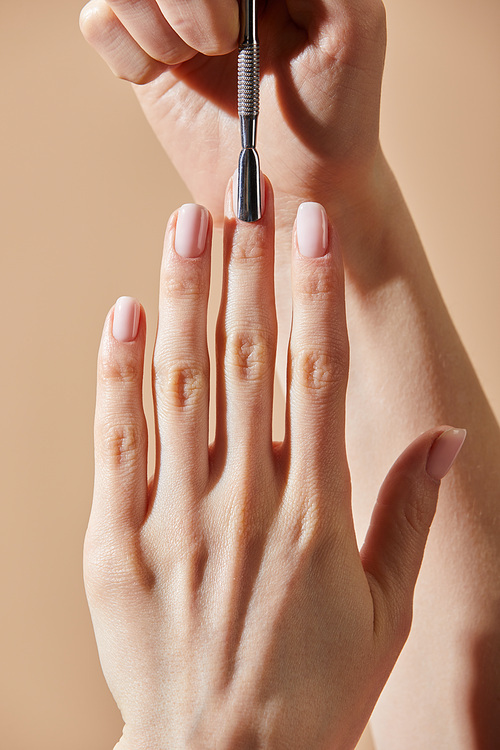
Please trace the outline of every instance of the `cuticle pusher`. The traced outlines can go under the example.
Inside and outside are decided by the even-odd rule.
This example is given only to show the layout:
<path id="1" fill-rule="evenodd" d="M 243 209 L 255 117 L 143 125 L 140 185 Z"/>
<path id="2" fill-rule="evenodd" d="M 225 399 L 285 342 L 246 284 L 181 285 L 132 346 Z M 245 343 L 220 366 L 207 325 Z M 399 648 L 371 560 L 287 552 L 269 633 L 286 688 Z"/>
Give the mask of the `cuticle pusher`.
<path id="1" fill-rule="evenodd" d="M 238 60 L 238 112 L 240 123 L 242 149 L 240 153 L 238 167 L 238 219 L 247 222 L 256 222 L 262 217 L 261 198 L 260 163 L 256 147 L 257 120 L 259 112 L 260 60 L 257 22 L 256 0 L 242 0 L 240 8 L 240 34 Z"/>

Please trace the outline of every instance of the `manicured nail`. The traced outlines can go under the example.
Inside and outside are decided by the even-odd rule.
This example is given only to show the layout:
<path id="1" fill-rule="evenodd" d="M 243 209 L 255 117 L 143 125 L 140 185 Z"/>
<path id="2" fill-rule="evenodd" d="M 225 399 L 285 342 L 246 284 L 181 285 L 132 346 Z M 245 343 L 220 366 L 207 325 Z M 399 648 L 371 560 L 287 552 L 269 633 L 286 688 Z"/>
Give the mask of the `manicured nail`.
<path id="1" fill-rule="evenodd" d="M 136 339 L 138 330 L 140 315 L 140 306 L 136 299 L 126 296 L 122 296 L 116 301 L 114 310 L 112 335 L 117 341 L 124 342 L 130 342 Z"/>
<path id="2" fill-rule="evenodd" d="M 208 213 L 206 209 L 196 204 L 184 204 L 178 211 L 177 220 L 175 230 L 174 248 L 178 255 L 185 258 L 197 258 L 203 253 L 206 243 L 208 227 Z"/>
<path id="3" fill-rule="evenodd" d="M 314 202 L 307 202 L 300 205 L 297 213 L 296 230 L 298 248 L 302 256 L 312 258 L 322 257 L 326 253 L 328 246 L 328 222 L 326 212 L 322 205 Z"/>
<path id="4" fill-rule="evenodd" d="M 430 477 L 438 481 L 444 478 L 453 465 L 464 443 L 467 433 L 465 429 L 458 429 L 454 428 L 445 431 L 435 440 L 430 449 L 427 460 L 426 470 Z"/>
<path id="5" fill-rule="evenodd" d="M 239 213 L 238 208 L 238 169 L 236 169 L 233 175 L 232 182 L 232 204 L 234 216 L 237 218 Z M 260 174 L 261 200 L 261 216 L 263 217 L 265 212 L 266 202 L 266 186 L 264 176 L 262 172 Z"/>

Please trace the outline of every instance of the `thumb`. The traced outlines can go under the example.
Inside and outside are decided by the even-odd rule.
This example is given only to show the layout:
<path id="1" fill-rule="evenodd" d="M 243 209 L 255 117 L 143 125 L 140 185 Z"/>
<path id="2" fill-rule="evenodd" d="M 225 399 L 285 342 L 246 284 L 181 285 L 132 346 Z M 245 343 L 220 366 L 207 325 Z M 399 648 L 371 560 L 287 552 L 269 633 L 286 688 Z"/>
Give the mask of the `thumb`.
<path id="1" fill-rule="evenodd" d="M 361 553 L 361 558 L 372 589 L 376 615 L 382 606 L 386 611 L 386 618 L 393 623 L 404 624 L 406 639 L 411 621 L 413 594 L 423 557 L 429 531 L 435 512 L 441 479 L 449 472 L 466 438 L 466 431 L 445 426 L 424 433 L 412 443 L 397 460 L 389 472 L 382 486 L 373 512 L 369 529 Z"/>

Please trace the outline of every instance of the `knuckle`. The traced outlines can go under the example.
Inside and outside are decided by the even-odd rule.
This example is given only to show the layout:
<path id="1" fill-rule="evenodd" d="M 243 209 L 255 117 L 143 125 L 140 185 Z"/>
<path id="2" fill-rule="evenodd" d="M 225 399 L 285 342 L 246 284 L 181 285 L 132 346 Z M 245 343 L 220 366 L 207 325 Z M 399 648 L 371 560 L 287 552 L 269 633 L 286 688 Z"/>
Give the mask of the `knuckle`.
<path id="1" fill-rule="evenodd" d="M 378 630 L 381 636 L 387 638 L 396 656 L 401 651 L 410 633 L 413 619 L 413 609 L 412 602 L 407 602 L 404 596 L 404 603 L 393 603 L 385 607 L 389 610 L 385 613 L 385 622 L 378 622 Z"/>
<path id="2" fill-rule="evenodd" d="M 160 408 L 171 408 L 184 411 L 196 410 L 202 405 L 205 397 L 208 380 L 208 373 L 205 367 L 195 362 L 175 362 L 170 364 L 164 363 L 155 363 L 154 372 L 154 378 L 155 390 Z"/>
<path id="3" fill-rule="evenodd" d="M 186 560 L 188 576 L 188 584 L 193 599 L 195 600 L 201 589 L 205 581 L 210 557 L 208 545 L 204 539 L 194 538 L 188 546 L 189 554 Z"/>
<path id="4" fill-rule="evenodd" d="M 328 302 L 338 298 L 339 280 L 336 274 L 331 269 L 313 268 L 315 269 L 308 268 L 307 272 L 301 280 L 295 293 L 299 300 L 306 302 L 314 300 Z"/>
<path id="5" fill-rule="evenodd" d="M 109 351 L 105 351 L 101 357 L 99 369 L 99 378 L 102 385 L 111 387 L 121 385 L 139 386 L 142 381 L 142 369 L 139 367 L 138 362 L 135 358 L 115 356 Z"/>
<path id="6" fill-rule="evenodd" d="M 332 531 L 334 524 L 332 509 L 332 504 L 328 503 L 325 495 L 319 487 L 308 487 L 299 497 L 294 497 L 288 525 L 291 544 L 300 554 L 313 555 L 317 558 L 327 555 L 332 546 Z"/>
<path id="7" fill-rule="evenodd" d="M 407 500 L 404 504 L 403 509 L 403 514 L 406 525 L 418 539 L 426 538 L 428 534 L 432 522 L 433 514 L 425 502 L 425 498 L 421 497 L 417 491 L 410 479 L 407 495 Z"/>
<path id="8" fill-rule="evenodd" d="M 398 507 L 398 521 L 403 537 L 407 540 L 407 544 L 411 544 L 418 548 L 427 537 L 433 518 L 436 503 L 429 502 L 429 496 L 422 482 L 409 471 L 398 476 L 397 483 L 398 496 L 404 498 L 404 502 L 400 503 Z"/>
<path id="9" fill-rule="evenodd" d="M 111 423 L 107 423 L 98 430 L 97 441 L 101 447 L 107 460 L 113 468 L 118 468 L 122 469 L 136 465 L 146 449 L 146 441 L 143 430 L 141 425 L 131 420 L 130 422 Z"/>
<path id="10" fill-rule="evenodd" d="M 346 387 L 348 375 L 348 353 L 340 349 L 335 349 L 335 356 L 320 349 L 310 349 L 304 348 L 292 355 L 292 379 L 299 383 L 306 392 L 319 395 L 324 394 L 330 394 L 339 388 Z"/>
<path id="11" fill-rule="evenodd" d="M 158 77 L 159 70 L 157 61 L 150 62 L 152 63 L 147 62 L 139 68 L 133 74 L 125 73 L 117 73 L 116 76 L 121 79 L 140 86 L 150 83 Z"/>
<path id="12" fill-rule="evenodd" d="M 206 282 L 203 270 L 199 264 L 194 263 L 183 264 L 182 272 L 172 273 L 172 268 L 164 268 L 162 273 L 161 290 L 164 296 L 173 300 L 191 299 L 196 300 L 204 296 L 206 289 Z"/>
<path id="13" fill-rule="evenodd" d="M 202 53 L 207 56 L 217 56 L 227 54 L 231 52 L 236 48 L 233 40 L 221 35 L 219 38 L 210 40 L 209 42 L 200 41 L 199 46 Z"/>
<path id="14" fill-rule="evenodd" d="M 249 333 L 244 333 L 237 331 L 233 331 L 226 334 L 225 351 L 226 364 L 237 378 L 246 381 L 262 381 L 269 372 L 274 360 L 274 338 L 271 333 L 263 329 Z"/>
<path id="15" fill-rule="evenodd" d="M 232 266 L 240 266 L 246 270 L 251 269 L 260 269 L 269 257 L 269 241 L 266 235 L 266 231 L 264 227 L 249 225 L 253 228 L 249 231 L 249 226 L 239 225 L 226 237 L 226 243 L 230 245 L 230 261 Z"/>
<path id="16" fill-rule="evenodd" d="M 316 546 L 319 540 L 323 536 L 324 530 L 324 525 L 322 521 L 322 504 L 313 496 L 304 499 L 299 508 L 294 526 L 294 533 L 297 547 L 302 550 L 306 550 Z"/>
<path id="17" fill-rule="evenodd" d="M 331 34 L 331 28 L 324 34 L 321 40 L 321 46 L 323 51 L 336 60 L 339 60 L 339 50 L 341 50 L 341 56 L 348 61 L 353 53 L 357 59 L 357 53 L 368 43 L 376 43 L 381 44 L 385 42 L 386 30 L 386 9 L 382 0 L 366 0 L 361 4 L 353 4 L 344 15 L 336 22 L 335 33 Z"/>
<path id="18" fill-rule="evenodd" d="M 373 574 L 366 573 L 373 603 L 374 620 L 373 624 L 375 635 L 382 643 L 385 650 L 388 646 L 395 656 L 400 652 L 409 635 L 412 626 L 413 612 L 412 600 L 408 598 L 407 593 L 393 581 L 389 592 L 378 580 Z"/>
<path id="19" fill-rule="evenodd" d="M 399 651 L 403 647 L 410 633 L 413 619 L 413 608 L 411 604 L 407 606 L 401 607 L 394 619 L 394 629 L 396 645 Z"/>
<path id="20" fill-rule="evenodd" d="M 177 65 L 191 59 L 197 52 L 186 46 L 170 46 L 168 47 L 160 47 L 152 50 L 154 58 L 167 65 Z"/>
<path id="21" fill-rule="evenodd" d="M 151 588 L 154 582 L 152 573 L 144 565 L 136 543 L 130 538 L 122 536 L 118 539 L 111 535 L 93 532 L 89 528 L 85 536 L 83 560 L 83 569 L 85 589 L 90 602 L 96 605 L 100 603 L 105 604 L 116 598 L 117 592 L 123 592 Z"/>
<path id="22" fill-rule="evenodd" d="M 216 549 L 231 539 L 231 544 L 242 550 L 253 548 L 268 535 L 282 495 L 275 481 L 273 466 L 259 462 L 258 470 L 252 461 L 253 456 L 246 451 L 230 459 L 229 474 L 235 478 L 225 486 L 225 490 L 212 506 L 210 512 L 211 520 L 207 525 L 210 529 L 211 546 Z"/>
<path id="23" fill-rule="evenodd" d="M 123 41 L 119 35 L 109 41 L 108 53 L 109 57 L 108 64 L 116 78 L 138 85 L 143 85 L 152 81 L 158 76 L 161 65 L 158 61 L 143 57 L 134 59 L 129 62 L 124 54 Z"/>
<path id="24" fill-rule="evenodd" d="M 244 470 L 243 475 L 239 480 L 237 489 L 230 496 L 227 503 L 227 528 L 231 530 L 231 534 L 238 542 L 240 546 L 252 546 L 265 536 L 268 525 L 267 514 L 269 510 L 261 501 L 264 481 L 262 477 L 257 479 L 248 470 Z M 269 482 L 266 482 L 268 488 Z"/>

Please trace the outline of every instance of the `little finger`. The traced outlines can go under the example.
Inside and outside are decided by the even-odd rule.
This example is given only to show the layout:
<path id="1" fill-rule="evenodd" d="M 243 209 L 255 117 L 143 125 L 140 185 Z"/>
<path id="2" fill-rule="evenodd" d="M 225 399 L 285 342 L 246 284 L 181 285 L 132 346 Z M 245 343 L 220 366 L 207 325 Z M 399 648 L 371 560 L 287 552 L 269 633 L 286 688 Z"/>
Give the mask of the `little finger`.
<path id="1" fill-rule="evenodd" d="M 142 402 L 142 390 L 145 335 L 145 319 L 139 303 L 131 297 L 121 297 L 108 315 L 105 323 L 98 358 L 98 371 L 95 422 L 95 483 L 90 525 L 100 533 L 127 528 L 136 530 L 143 521 L 147 503 L 147 431 Z"/>

